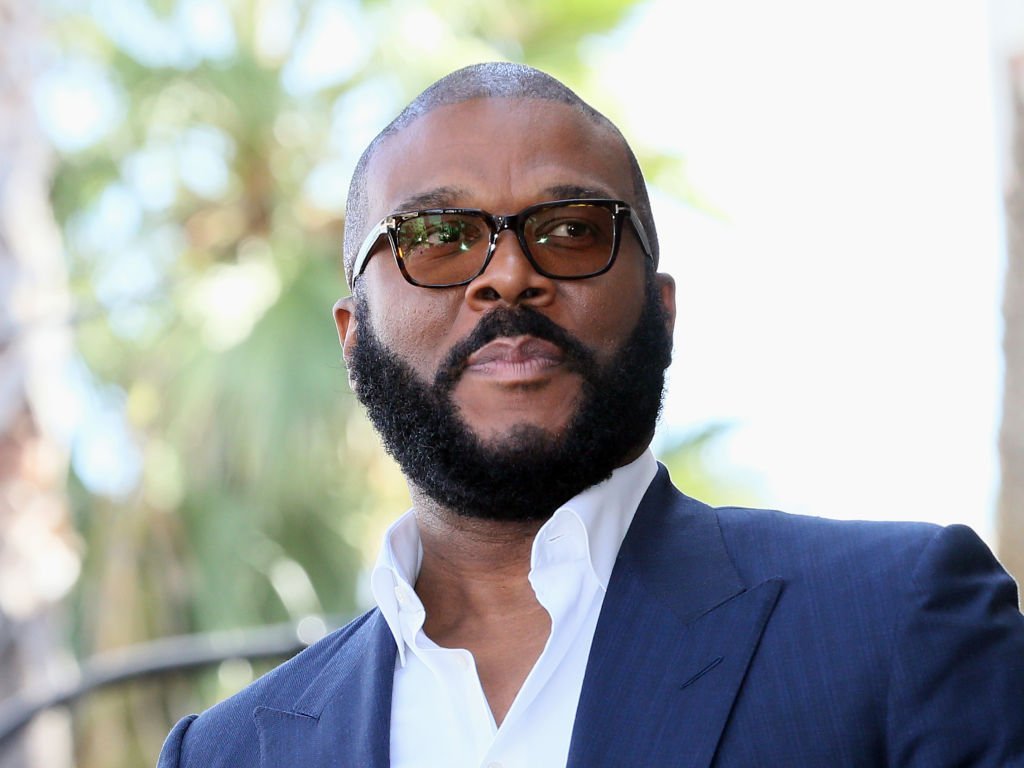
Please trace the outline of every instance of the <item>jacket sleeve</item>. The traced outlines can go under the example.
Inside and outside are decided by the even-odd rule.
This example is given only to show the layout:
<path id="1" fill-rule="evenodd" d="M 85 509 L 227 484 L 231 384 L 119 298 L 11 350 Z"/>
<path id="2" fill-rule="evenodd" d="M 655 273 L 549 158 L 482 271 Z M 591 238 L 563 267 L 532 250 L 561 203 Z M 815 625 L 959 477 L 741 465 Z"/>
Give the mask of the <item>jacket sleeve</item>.
<path id="1" fill-rule="evenodd" d="M 1003 768 L 1024 767 L 1024 617 L 1019 611 L 1016 585 L 977 536 L 963 525 L 941 529 L 922 551 L 915 566 L 907 604 L 893 651 L 889 693 L 887 727 L 890 765 L 904 767 L 961 766 Z"/>
<path id="2" fill-rule="evenodd" d="M 198 715 L 193 714 L 182 718 L 169 733 L 165 741 L 158 760 L 157 768 L 178 768 L 183 765 L 181 761 L 182 746 L 186 732 Z"/>

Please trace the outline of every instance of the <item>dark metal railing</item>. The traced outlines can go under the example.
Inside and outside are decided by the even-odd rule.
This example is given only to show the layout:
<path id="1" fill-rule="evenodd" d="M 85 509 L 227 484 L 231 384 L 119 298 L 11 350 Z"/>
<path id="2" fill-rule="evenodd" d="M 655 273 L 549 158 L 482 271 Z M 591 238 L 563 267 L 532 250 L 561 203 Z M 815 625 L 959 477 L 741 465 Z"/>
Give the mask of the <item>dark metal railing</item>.
<path id="1" fill-rule="evenodd" d="M 0 702 L 0 746 L 32 721 L 35 716 L 50 708 L 67 705 L 96 690 L 138 679 L 206 667 L 234 659 L 260 660 L 290 657 L 321 637 L 330 629 L 344 623 L 331 618 L 308 617 L 298 622 L 202 634 L 171 637 L 103 653 L 84 661 L 76 672 L 68 674 L 68 679 L 52 685 L 22 691 Z"/>

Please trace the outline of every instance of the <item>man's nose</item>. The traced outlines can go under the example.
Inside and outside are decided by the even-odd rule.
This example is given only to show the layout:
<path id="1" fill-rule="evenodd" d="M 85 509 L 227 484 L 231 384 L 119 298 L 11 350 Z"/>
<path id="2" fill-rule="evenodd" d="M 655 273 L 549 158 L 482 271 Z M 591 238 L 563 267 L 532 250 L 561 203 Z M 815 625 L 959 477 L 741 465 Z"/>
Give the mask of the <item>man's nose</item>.
<path id="1" fill-rule="evenodd" d="M 540 274 L 526 256 L 514 232 L 506 230 L 498 234 L 494 252 L 484 272 L 467 285 L 466 301 L 476 309 L 486 309 L 497 303 L 504 303 L 509 305 L 528 304 L 533 307 L 547 306 L 556 296 L 557 286 L 553 279 Z"/>

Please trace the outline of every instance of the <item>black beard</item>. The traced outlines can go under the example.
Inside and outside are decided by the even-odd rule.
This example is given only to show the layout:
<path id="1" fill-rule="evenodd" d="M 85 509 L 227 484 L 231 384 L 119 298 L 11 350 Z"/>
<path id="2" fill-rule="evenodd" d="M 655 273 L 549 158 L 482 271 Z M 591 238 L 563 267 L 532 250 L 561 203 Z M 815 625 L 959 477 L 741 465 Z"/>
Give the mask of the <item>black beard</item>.
<path id="1" fill-rule="evenodd" d="M 356 394 L 390 454 L 396 459 L 407 479 L 437 504 L 464 516 L 501 521 L 543 520 L 576 494 L 608 478 L 613 470 L 648 443 L 661 410 L 665 373 L 671 359 L 671 338 L 652 274 L 648 276 L 644 307 L 634 330 L 607 365 L 600 366 L 586 346 L 539 312 L 524 306 L 514 309 L 500 307 L 487 313 L 468 337 L 455 345 L 439 368 L 433 384 L 426 383 L 406 364 L 380 342 L 370 325 L 365 298 L 357 296 L 358 338 L 348 363 Z M 563 349 L 566 365 L 581 376 L 582 385 L 576 413 L 560 435 L 534 425 L 519 425 L 501 438 L 482 441 L 467 427 L 451 397 L 471 353 L 498 337 L 528 335 L 554 343 Z"/>

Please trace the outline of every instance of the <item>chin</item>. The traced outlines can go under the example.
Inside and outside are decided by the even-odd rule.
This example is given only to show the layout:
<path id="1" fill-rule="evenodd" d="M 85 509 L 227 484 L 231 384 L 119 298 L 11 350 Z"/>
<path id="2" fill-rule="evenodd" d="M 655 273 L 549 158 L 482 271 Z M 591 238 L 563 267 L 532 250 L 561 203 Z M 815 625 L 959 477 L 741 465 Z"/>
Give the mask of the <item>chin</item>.
<path id="1" fill-rule="evenodd" d="M 527 421 L 519 421 L 514 423 L 492 428 L 487 431 L 472 430 L 479 441 L 481 447 L 498 454 L 507 453 L 521 454 L 526 451 L 558 447 L 565 440 L 568 424 L 563 424 L 554 429 L 549 425 L 531 423 Z"/>

